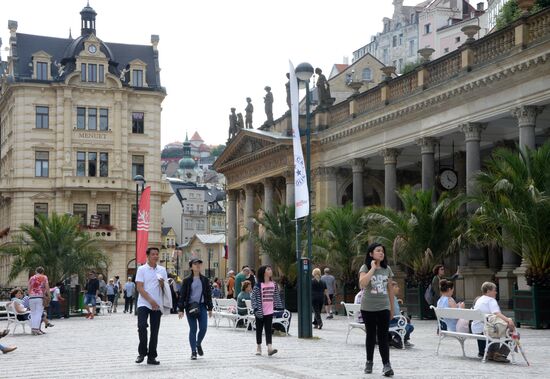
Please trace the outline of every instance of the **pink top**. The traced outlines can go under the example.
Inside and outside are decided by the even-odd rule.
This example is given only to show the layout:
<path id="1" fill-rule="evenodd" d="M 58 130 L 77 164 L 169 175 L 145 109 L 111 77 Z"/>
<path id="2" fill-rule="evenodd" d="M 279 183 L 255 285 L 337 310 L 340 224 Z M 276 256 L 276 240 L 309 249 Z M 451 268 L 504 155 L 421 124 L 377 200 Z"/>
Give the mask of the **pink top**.
<path id="1" fill-rule="evenodd" d="M 43 297 L 45 292 L 46 286 L 46 282 L 47 284 L 48 280 L 47 276 L 40 274 L 36 274 L 29 279 L 28 291 L 29 297 Z"/>
<path id="2" fill-rule="evenodd" d="M 266 316 L 272 315 L 274 312 L 274 293 L 275 285 L 273 281 L 266 283 L 261 283 L 262 308 L 263 315 Z"/>

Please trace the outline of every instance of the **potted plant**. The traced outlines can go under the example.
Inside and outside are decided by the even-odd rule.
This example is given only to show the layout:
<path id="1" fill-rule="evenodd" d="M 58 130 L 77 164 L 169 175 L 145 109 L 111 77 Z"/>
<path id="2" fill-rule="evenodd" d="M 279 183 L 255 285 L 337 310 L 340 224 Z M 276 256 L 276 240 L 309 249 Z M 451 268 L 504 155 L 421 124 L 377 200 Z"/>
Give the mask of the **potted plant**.
<path id="1" fill-rule="evenodd" d="M 455 195 L 445 192 L 434 203 L 432 190 L 422 191 L 415 191 L 411 186 L 406 186 L 398 191 L 398 196 L 403 205 L 403 211 L 398 211 L 380 206 L 368 207 L 364 216 L 369 228 L 368 237 L 373 240 L 382 243 L 390 256 L 390 264 L 404 266 L 407 271 L 405 300 L 408 312 L 421 318 L 434 318 L 424 298 L 424 293 L 433 278 L 432 269 L 435 264 L 441 263 L 444 257 L 457 253 L 461 245 L 465 225 L 464 218 L 460 216 L 461 206 L 464 202 L 464 196 L 460 194 Z"/>
<path id="2" fill-rule="evenodd" d="M 486 170 L 476 175 L 476 182 L 480 192 L 472 199 L 478 203 L 479 207 L 471 219 L 468 235 L 469 238 L 485 245 L 495 244 L 499 246 L 508 248 L 521 256 L 525 262 L 521 266 L 526 266 L 525 279 L 531 288 L 527 291 L 515 290 L 514 295 L 514 308 L 516 321 L 537 327 L 550 327 L 550 153 L 550 141 L 537 149 L 496 149 L 486 164 Z"/>

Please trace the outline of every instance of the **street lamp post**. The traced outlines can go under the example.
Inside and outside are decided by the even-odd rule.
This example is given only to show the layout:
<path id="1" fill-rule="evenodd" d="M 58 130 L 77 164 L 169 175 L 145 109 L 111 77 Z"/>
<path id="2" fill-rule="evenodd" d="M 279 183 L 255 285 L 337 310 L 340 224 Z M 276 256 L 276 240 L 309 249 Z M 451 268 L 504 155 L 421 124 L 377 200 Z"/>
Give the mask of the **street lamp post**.
<path id="1" fill-rule="evenodd" d="M 314 71 L 312 65 L 308 63 L 300 63 L 295 70 L 297 80 L 305 85 L 306 93 L 306 170 L 308 193 L 308 197 L 309 211 L 306 219 L 307 237 L 307 257 L 301 257 L 301 246 L 300 225 L 299 220 L 297 220 L 297 237 L 296 235 L 297 247 L 298 285 L 298 300 L 299 316 L 298 329 L 299 338 L 312 338 L 312 309 L 311 284 L 312 235 L 311 214 L 311 124 L 309 83 Z"/>
<path id="2" fill-rule="evenodd" d="M 136 175 L 133 179 L 136 184 L 136 231 L 135 254 L 135 265 L 134 282 L 137 275 L 138 264 L 137 260 L 138 256 L 138 246 L 137 229 L 139 213 L 139 190 L 141 186 L 141 192 L 143 193 L 146 181 L 142 175 Z M 137 317 L 137 302 L 139 294 L 136 290 L 135 303 L 135 307 L 134 305 L 135 313 Z"/>

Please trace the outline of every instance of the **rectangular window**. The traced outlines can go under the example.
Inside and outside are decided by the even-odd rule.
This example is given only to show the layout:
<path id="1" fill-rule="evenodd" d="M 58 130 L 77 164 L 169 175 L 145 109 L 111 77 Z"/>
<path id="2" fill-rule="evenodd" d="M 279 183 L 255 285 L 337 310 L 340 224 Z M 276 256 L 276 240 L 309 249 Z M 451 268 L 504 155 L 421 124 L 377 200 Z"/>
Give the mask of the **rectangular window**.
<path id="1" fill-rule="evenodd" d="M 143 134 L 144 132 L 144 113 L 142 112 L 133 112 L 132 115 L 132 133 L 139 134 Z"/>
<path id="2" fill-rule="evenodd" d="M 39 129 L 48 129 L 49 127 L 49 107 L 43 106 L 36 106 L 36 116 L 35 127 Z"/>
<path id="3" fill-rule="evenodd" d="M 37 72 L 36 71 L 36 76 L 38 80 L 48 80 L 48 76 L 47 71 L 48 67 L 48 63 L 44 62 L 37 62 L 36 68 Z"/>
<path id="4" fill-rule="evenodd" d="M 109 127 L 108 122 L 108 109 L 102 108 L 100 108 L 100 120 L 99 127 L 101 131 L 107 131 Z"/>
<path id="5" fill-rule="evenodd" d="M 97 130 L 97 109 L 95 108 L 88 108 L 88 130 Z"/>
<path id="6" fill-rule="evenodd" d="M 79 176 L 85 176 L 86 174 L 86 153 L 84 152 L 77 152 L 77 162 L 76 175 Z"/>
<path id="7" fill-rule="evenodd" d="M 88 82 L 97 82 L 97 64 L 88 64 Z"/>
<path id="8" fill-rule="evenodd" d="M 100 64 L 101 65 L 98 65 L 99 70 L 98 75 L 98 81 L 101 83 L 105 82 L 104 81 L 104 74 L 105 76 L 104 69 L 104 65 Z"/>
<path id="9" fill-rule="evenodd" d="M 409 56 L 414 56 L 415 54 L 414 47 L 415 45 L 414 40 L 409 40 Z"/>
<path id="10" fill-rule="evenodd" d="M 110 205 L 108 204 L 98 204 L 97 207 L 97 215 L 99 216 L 100 224 L 98 225 L 110 225 Z"/>
<path id="11" fill-rule="evenodd" d="M 42 215 L 46 217 L 48 217 L 48 203 L 34 203 L 34 227 L 38 226 L 37 217 L 38 215 Z"/>
<path id="12" fill-rule="evenodd" d="M 86 108 L 82 107 L 77 107 L 77 129 L 82 129 L 82 130 L 86 128 Z"/>
<path id="13" fill-rule="evenodd" d="M 132 80 L 132 85 L 135 87 L 143 87 L 143 70 L 133 70 L 132 73 L 133 73 Z"/>
<path id="14" fill-rule="evenodd" d="M 80 224 L 84 226 L 87 225 L 87 204 L 73 204 L 73 215 L 80 218 Z"/>
<path id="15" fill-rule="evenodd" d="M 425 24 L 424 27 L 424 34 L 428 34 L 431 33 L 431 24 Z"/>
<path id="16" fill-rule="evenodd" d="M 82 63 L 81 66 L 81 81 L 85 82 L 86 80 L 86 70 L 87 72 L 86 64 Z"/>
<path id="17" fill-rule="evenodd" d="M 133 178 L 137 175 L 144 175 L 144 156 L 140 155 L 133 155 L 132 158 L 132 178 Z"/>
<path id="18" fill-rule="evenodd" d="M 400 34 L 399 37 L 399 45 L 400 47 L 403 43 L 403 34 Z"/>
<path id="19" fill-rule="evenodd" d="M 392 47 L 396 47 L 397 43 L 397 36 L 393 36 L 392 39 Z"/>
<path id="20" fill-rule="evenodd" d="M 136 231 L 137 229 L 137 211 L 136 204 L 132 204 L 131 207 L 131 231 Z"/>
<path id="21" fill-rule="evenodd" d="M 35 176 L 38 177 L 48 177 L 49 175 L 49 152 L 40 151 L 36 151 L 35 154 Z"/>
<path id="22" fill-rule="evenodd" d="M 88 155 L 88 176 L 93 177 L 97 176 L 97 153 L 93 152 L 89 152 Z"/>
<path id="23" fill-rule="evenodd" d="M 102 153 L 104 152 L 100 153 L 100 177 L 108 177 L 108 153 Z"/>

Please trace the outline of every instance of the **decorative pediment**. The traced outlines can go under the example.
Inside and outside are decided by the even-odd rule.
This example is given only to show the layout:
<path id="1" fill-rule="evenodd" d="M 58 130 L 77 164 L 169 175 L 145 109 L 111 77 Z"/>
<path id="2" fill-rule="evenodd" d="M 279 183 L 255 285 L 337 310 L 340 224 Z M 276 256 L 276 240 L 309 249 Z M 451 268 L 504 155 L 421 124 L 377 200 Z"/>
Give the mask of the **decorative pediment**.
<path id="1" fill-rule="evenodd" d="M 251 158 L 265 152 L 270 151 L 279 147 L 292 145 L 292 139 L 289 137 L 283 136 L 279 134 L 269 132 L 254 130 L 248 130 L 242 129 L 237 134 L 228 144 L 224 151 L 214 164 L 215 169 L 217 170 L 221 167 L 235 161 L 239 161 L 246 158 Z"/>

